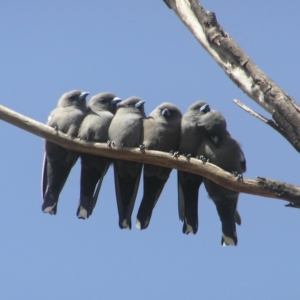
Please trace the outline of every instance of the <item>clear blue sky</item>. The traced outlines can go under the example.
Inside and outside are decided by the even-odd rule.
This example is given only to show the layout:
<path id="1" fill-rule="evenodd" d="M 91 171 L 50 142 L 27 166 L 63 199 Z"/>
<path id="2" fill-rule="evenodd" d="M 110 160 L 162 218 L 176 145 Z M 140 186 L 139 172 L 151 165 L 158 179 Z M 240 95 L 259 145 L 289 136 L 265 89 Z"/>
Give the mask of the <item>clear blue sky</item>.
<path id="1" fill-rule="evenodd" d="M 0 125 L 1 141 L 0 195 L 1 207 L 0 230 L 0 299 L 201 299 L 300 299 L 299 277 L 300 211 L 284 207 L 285 202 L 243 194 L 240 195 L 239 210 L 242 216 L 242 226 L 238 228 L 239 245 L 235 247 L 220 247 L 221 226 L 214 206 L 202 187 L 200 195 L 198 235 L 182 235 L 182 223 L 178 220 L 176 175 L 174 170 L 159 201 L 148 229 L 140 232 L 135 227 L 130 231 L 120 231 L 111 168 L 104 181 L 97 206 L 91 218 L 86 221 L 77 220 L 76 212 L 79 196 L 79 163 L 74 169 L 61 195 L 57 215 L 42 214 L 40 187 L 44 140 L 1 121 Z M 61 94 L 72 89 L 83 89 L 93 94 L 110 90 L 123 99 L 135 95 L 144 98 L 147 115 L 163 101 L 174 102 L 184 113 L 189 105 L 200 99 L 207 100 L 212 108 L 220 110 L 226 117 L 229 131 L 241 143 L 247 159 L 248 170 L 244 177 L 253 178 L 259 175 L 299 185 L 299 154 L 277 133 L 233 104 L 232 100 L 236 98 L 269 118 L 267 113 L 238 89 L 202 48 L 173 12 L 161 1 L 122 0 L 116 1 L 2 1 L 0 13 L 0 31 L 1 43 L 0 68 L 1 104 L 44 123 Z M 288 93 L 297 100 L 300 93 L 299 77 L 300 61 L 299 17 L 300 3 L 295 0 L 261 1 L 202 0 L 205 9 L 216 12 L 219 22 L 261 68 Z M 134 222 L 141 197 L 141 185 L 133 215 Z"/>

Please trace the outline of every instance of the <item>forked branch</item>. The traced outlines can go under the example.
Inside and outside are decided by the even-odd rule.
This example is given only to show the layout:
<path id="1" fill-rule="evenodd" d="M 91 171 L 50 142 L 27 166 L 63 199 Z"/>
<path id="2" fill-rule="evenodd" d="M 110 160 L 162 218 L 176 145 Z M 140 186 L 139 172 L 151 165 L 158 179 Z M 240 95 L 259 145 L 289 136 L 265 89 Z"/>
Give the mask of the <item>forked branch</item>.
<path id="1" fill-rule="evenodd" d="M 300 152 L 300 107 L 294 100 L 263 72 L 261 71 L 243 50 L 218 23 L 215 14 L 205 10 L 198 0 L 164 0 L 168 7 L 172 9 L 200 43 L 233 82 L 244 92 L 272 115 L 276 125 L 279 129 L 281 133 L 284 132 L 284 136 L 297 151 Z"/>

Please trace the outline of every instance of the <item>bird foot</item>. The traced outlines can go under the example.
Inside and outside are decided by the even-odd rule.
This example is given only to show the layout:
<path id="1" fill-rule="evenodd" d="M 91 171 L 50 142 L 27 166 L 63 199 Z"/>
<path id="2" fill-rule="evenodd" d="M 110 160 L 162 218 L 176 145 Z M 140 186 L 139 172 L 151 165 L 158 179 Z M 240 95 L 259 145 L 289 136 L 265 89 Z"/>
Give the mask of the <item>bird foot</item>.
<path id="1" fill-rule="evenodd" d="M 143 144 L 142 143 L 139 147 L 139 148 L 141 152 L 145 152 L 146 146 Z"/>
<path id="2" fill-rule="evenodd" d="M 112 141 L 108 140 L 107 143 L 108 147 L 112 147 L 111 146 L 115 147 L 115 143 Z"/>
<path id="3" fill-rule="evenodd" d="M 243 175 L 238 173 L 239 172 L 233 171 L 232 173 L 235 177 L 236 175 L 236 181 L 243 181 Z"/>
<path id="4" fill-rule="evenodd" d="M 191 154 L 189 153 L 190 154 L 183 153 L 183 155 L 188 161 L 191 157 Z"/>
<path id="5" fill-rule="evenodd" d="M 180 156 L 179 151 L 175 151 L 177 152 L 173 152 L 173 157 L 177 158 L 178 157 Z"/>
<path id="6" fill-rule="evenodd" d="M 197 159 L 201 160 L 204 165 L 205 163 L 209 162 L 209 159 L 208 159 L 202 155 L 200 156 L 198 156 Z"/>

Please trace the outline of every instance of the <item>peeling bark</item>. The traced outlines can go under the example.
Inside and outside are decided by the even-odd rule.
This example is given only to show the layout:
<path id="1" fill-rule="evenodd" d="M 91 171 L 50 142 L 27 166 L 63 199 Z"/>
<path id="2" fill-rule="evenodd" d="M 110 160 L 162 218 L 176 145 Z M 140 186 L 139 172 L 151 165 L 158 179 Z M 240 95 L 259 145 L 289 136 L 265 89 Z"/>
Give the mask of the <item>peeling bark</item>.
<path id="1" fill-rule="evenodd" d="M 164 0 L 165 3 L 174 11 L 205 49 L 225 72 L 230 79 L 251 98 L 271 114 L 276 124 L 284 134 L 285 137 L 296 150 L 300 153 L 300 107 L 296 102 L 262 71 L 258 67 L 243 50 L 218 23 L 214 13 L 206 11 L 198 0 Z"/>

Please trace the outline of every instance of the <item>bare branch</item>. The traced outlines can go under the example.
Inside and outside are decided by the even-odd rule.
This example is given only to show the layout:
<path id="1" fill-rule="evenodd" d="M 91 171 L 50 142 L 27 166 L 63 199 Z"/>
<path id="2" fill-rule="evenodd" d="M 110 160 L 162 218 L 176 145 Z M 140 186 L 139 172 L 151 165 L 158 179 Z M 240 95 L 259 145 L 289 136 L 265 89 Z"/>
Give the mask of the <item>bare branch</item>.
<path id="1" fill-rule="evenodd" d="M 269 119 L 268 119 L 254 111 L 238 100 L 236 99 L 235 99 L 232 101 L 236 104 L 241 108 L 253 116 L 257 118 L 266 124 L 267 124 L 270 126 L 280 134 L 286 139 L 288 140 L 288 138 L 286 135 L 286 134 L 273 120 Z"/>
<path id="2" fill-rule="evenodd" d="M 251 98 L 271 114 L 276 123 L 285 133 L 285 137 L 293 146 L 300 153 L 300 108 L 297 103 L 263 72 L 258 68 L 250 58 L 218 23 L 215 14 L 207 11 L 203 7 L 197 0 L 163 0 L 178 16 L 204 48 L 225 72 L 231 80 Z"/>
<path id="3" fill-rule="evenodd" d="M 163 166 L 197 174 L 206 177 L 219 184 L 232 190 L 249 194 L 289 201 L 291 202 L 291 206 L 300 206 L 300 187 L 295 186 L 286 183 L 260 177 L 257 180 L 245 179 L 237 181 L 235 176 L 210 163 L 203 163 L 202 161 L 192 158 L 189 159 L 183 156 L 177 157 L 170 153 L 148 150 L 142 151 L 138 148 L 127 148 L 117 149 L 106 144 L 89 142 L 78 139 L 73 139 L 61 132 L 53 128 L 22 115 L 0 105 L 0 119 L 38 136 L 71 150 L 114 158 L 127 160 Z"/>

